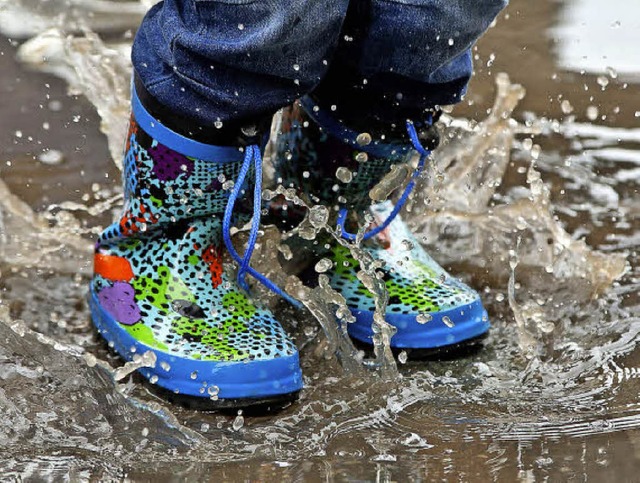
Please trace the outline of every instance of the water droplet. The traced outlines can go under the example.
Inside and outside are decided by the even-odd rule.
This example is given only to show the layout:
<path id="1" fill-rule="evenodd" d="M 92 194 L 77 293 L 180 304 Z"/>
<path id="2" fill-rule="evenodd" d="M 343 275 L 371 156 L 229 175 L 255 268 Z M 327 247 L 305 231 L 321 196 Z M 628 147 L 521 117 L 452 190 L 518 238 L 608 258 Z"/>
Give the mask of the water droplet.
<path id="1" fill-rule="evenodd" d="M 413 250 L 414 246 L 414 245 L 410 240 L 404 239 L 406 240 L 402 240 L 401 244 L 403 249 L 408 251 Z"/>
<path id="2" fill-rule="evenodd" d="M 45 151 L 38 156 L 38 161 L 44 164 L 49 165 L 57 165 L 61 164 L 64 160 L 64 156 L 62 152 L 54 149 L 50 149 Z"/>
<path id="3" fill-rule="evenodd" d="M 348 307 L 343 305 L 338 308 L 336 312 L 336 317 L 346 323 L 351 323 L 355 322 L 355 318 L 351 312 Z"/>
<path id="4" fill-rule="evenodd" d="M 538 467 L 544 467 L 549 466 L 553 463 L 553 459 L 549 457 L 541 457 L 536 459 L 536 463 Z"/>
<path id="5" fill-rule="evenodd" d="M 496 301 L 499 302 L 503 302 L 505 299 L 505 297 L 503 293 L 498 293 L 496 296 Z"/>
<path id="6" fill-rule="evenodd" d="M 329 211 L 325 206 L 319 205 L 314 205 L 309 211 L 308 219 L 312 226 L 316 228 L 320 228 L 327 225 L 326 224 L 328 221 L 329 215 Z"/>
<path id="7" fill-rule="evenodd" d="M 608 77 L 604 76 L 598 76 L 597 81 L 597 82 L 603 89 L 607 87 L 609 83 L 610 82 Z"/>
<path id="8" fill-rule="evenodd" d="M 336 174 L 336 178 L 340 180 L 341 182 L 345 183 L 349 183 L 352 181 L 353 177 L 353 173 L 347 168 L 343 166 L 337 169 Z"/>
<path id="9" fill-rule="evenodd" d="M 158 376 L 156 375 L 152 375 L 149 380 L 151 384 L 156 384 L 158 380 Z"/>
<path id="10" fill-rule="evenodd" d="M 223 190 L 229 191 L 227 190 L 232 190 L 235 184 L 233 180 L 227 180 L 229 181 L 225 181 L 222 186 Z"/>
<path id="11" fill-rule="evenodd" d="M 541 152 L 541 148 L 540 145 L 536 144 L 534 144 L 531 149 L 531 158 L 535 160 L 537 160 L 538 159 Z"/>
<path id="12" fill-rule="evenodd" d="M 215 128 L 220 129 L 223 127 L 223 122 L 219 120 L 216 120 L 214 123 Z"/>
<path id="13" fill-rule="evenodd" d="M 368 161 L 368 154 L 365 152 L 360 152 L 355 156 L 355 160 L 360 163 L 363 163 Z"/>
<path id="14" fill-rule="evenodd" d="M 161 368 L 165 371 L 168 372 L 172 369 L 171 368 L 170 364 L 165 361 L 161 361 L 160 364 Z"/>
<path id="15" fill-rule="evenodd" d="M 298 64 L 293 64 L 293 70 L 295 71 L 299 71 L 300 69 L 300 65 Z"/>
<path id="16" fill-rule="evenodd" d="M 405 351 L 401 351 L 398 356 L 398 360 L 401 364 L 405 364 L 407 362 L 408 358 L 407 352 Z"/>
<path id="17" fill-rule="evenodd" d="M 244 30 L 245 27 L 244 24 L 240 23 L 238 25 L 238 29 L 240 30 Z"/>
<path id="18" fill-rule="evenodd" d="M 250 125 L 242 126 L 241 131 L 245 136 L 250 137 L 254 137 L 258 135 L 259 131 L 258 126 L 257 126 L 253 124 L 248 124 Z"/>
<path id="19" fill-rule="evenodd" d="M 442 318 L 442 322 L 449 328 L 453 328 L 455 325 L 451 319 L 447 316 L 445 316 Z"/>
<path id="20" fill-rule="evenodd" d="M 588 106 L 586 110 L 586 114 L 587 118 L 591 121 L 595 121 L 597 119 L 599 112 L 598 107 L 596 106 L 590 105 L 592 106 Z"/>
<path id="21" fill-rule="evenodd" d="M 562 113 L 567 115 L 572 113 L 574 109 L 570 102 L 566 99 L 562 101 L 561 106 Z"/>
<path id="22" fill-rule="evenodd" d="M 190 378 L 193 380 L 197 379 L 198 374 L 197 371 L 193 371 L 190 375 Z"/>
<path id="23" fill-rule="evenodd" d="M 416 317 L 416 321 L 420 324 L 425 324 L 429 322 L 433 319 L 432 315 L 428 313 L 421 313 Z"/>
<path id="24" fill-rule="evenodd" d="M 92 367 L 96 366 L 97 362 L 97 358 L 94 355 L 89 353 L 85 353 L 84 355 L 84 359 L 87 365 L 87 366 Z"/>
<path id="25" fill-rule="evenodd" d="M 56 112 L 61 111 L 63 106 L 62 102 L 58 100 L 53 100 L 49 102 L 48 107 L 50 111 Z"/>
<path id="26" fill-rule="evenodd" d="M 143 437 L 147 437 L 149 433 L 149 429 L 146 427 L 144 427 L 142 431 L 141 432 L 141 433 Z"/>
<path id="27" fill-rule="evenodd" d="M 372 138 L 371 134 L 364 132 L 365 133 L 360 133 L 356 138 L 356 142 L 361 146 L 365 146 L 370 144 L 372 142 Z"/>
<path id="28" fill-rule="evenodd" d="M 332 261 L 326 258 L 323 258 L 317 262 L 315 266 L 315 271 L 318 273 L 324 273 L 331 269 L 333 265 Z"/>
<path id="29" fill-rule="evenodd" d="M 242 415 L 242 410 L 239 410 L 237 415 L 233 422 L 232 427 L 234 431 L 238 431 L 239 430 L 243 427 L 244 423 L 244 418 Z"/>

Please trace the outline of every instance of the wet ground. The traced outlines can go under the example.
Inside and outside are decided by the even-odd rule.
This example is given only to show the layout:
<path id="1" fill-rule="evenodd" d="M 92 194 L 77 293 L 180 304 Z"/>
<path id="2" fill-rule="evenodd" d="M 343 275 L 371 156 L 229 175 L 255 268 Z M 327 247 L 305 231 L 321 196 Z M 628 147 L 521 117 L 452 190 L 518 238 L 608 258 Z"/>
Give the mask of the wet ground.
<path id="1" fill-rule="evenodd" d="M 625 0 L 608 1 L 606 9 L 593 0 L 515 0 L 478 46 L 477 72 L 466 101 L 452 115 L 481 122 L 448 121 L 451 140 L 441 151 L 431 174 L 407 215 L 437 260 L 481 291 L 494 327 L 482 350 L 452 360 L 399 363 L 396 378 L 387 381 L 348 360 L 339 362 L 327 346 L 315 318 L 277 308 L 301 349 L 306 388 L 299 402 L 273 416 L 195 411 L 170 404 L 135 377 L 114 382 L 114 369 L 123 365 L 94 337 L 84 299 L 91 265 L 91 234 L 108 222 L 117 206 L 119 177 L 94 107 L 84 96 L 67 96 L 67 80 L 89 96 L 100 110 L 112 147 L 116 145 L 124 95 L 116 91 L 126 66 L 92 44 L 56 44 L 55 36 L 46 41 L 50 67 L 67 79 L 31 70 L 15 59 L 20 41 L 0 40 L 0 472 L 4 478 L 42 480 L 133 479 L 256 481 L 636 481 L 640 454 L 640 350 L 636 349 L 640 324 L 638 247 L 640 242 L 640 64 L 633 48 L 640 39 L 640 8 Z M 69 11 L 73 18 L 88 18 L 111 46 L 131 39 L 119 29 L 134 22 L 136 9 L 124 15 L 103 2 L 99 15 L 86 16 L 99 5 L 88 1 Z M 36 32 L 57 12 L 53 2 L 12 2 L 43 15 L 22 16 L 24 23 L 12 25 L 11 36 L 34 23 Z M 21 49 L 22 60 L 43 68 L 42 61 Z M 6 32 L 7 4 L 0 1 L 0 24 Z M 492 114 L 498 78 L 503 90 Z M 426 196 L 433 211 L 419 209 Z M 528 91 L 523 100 L 515 82 Z M 115 78 L 101 84 L 110 71 Z M 508 73 L 511 84 L 498 75 Z"/>

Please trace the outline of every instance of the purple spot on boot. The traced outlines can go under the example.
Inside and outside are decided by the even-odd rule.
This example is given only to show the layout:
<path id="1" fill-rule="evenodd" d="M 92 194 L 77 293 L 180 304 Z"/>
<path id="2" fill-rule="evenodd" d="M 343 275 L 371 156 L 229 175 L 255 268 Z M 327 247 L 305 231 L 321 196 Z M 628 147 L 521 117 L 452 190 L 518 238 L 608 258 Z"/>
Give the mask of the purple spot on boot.
<path id="1" fill-rule="evenodd" d="M 135 294 L 135 290 L 130 284 L 123 282 L 116 282 L 112 286 L 104 287 L 98 294 L 98 298 L 101 305 L 114 319 L 123 324 L 127 325 L 131 325 L 137 322 L 141 319 L 140 309 L 136 303 L 134 298 Z"/>
<path id="2" fill-rule="evenodd" d="M 214 192 L 222 190 L 222 183 L 217 179 L 213 179 L 210 184 L 205 187 L 204 191 L 208 193 L 210 192 Z"/>
<path id="3" fill-rule="evenodd" d="M 184 173 L 186 177 L 190 177 L 194 168 L 194 162 L 186 157 L 158 143 L 156 146 L 150 148 L 148 152 L 154 163 L 153 172 L 157 179 L 161 181 L 165 181 L 174 180 Z"/>

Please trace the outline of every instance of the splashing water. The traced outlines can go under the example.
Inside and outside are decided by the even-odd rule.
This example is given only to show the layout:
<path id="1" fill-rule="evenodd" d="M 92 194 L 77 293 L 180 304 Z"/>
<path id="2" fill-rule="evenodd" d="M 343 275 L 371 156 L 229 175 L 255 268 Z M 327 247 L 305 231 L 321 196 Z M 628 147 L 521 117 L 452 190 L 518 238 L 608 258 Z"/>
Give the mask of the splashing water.
<path id="1" fill-rule="evenodd" d="M 96 108 L 102 120 L 101 129 L 108 139 L 111 154 L 117 165 L 121 169 L 121 160 L 122 140 L 126 135 L 127 123 L 130 107 L 130 80 L 132 69 L 129 59 L 130 45 L 106 46 L 96 34 L 89 31 L 80 37 L 71 36 L 55 28 L 44 32 L 22 44 L 18 53 L 18 59 L 31 68 L 54 74 L 67 81 L 70 94 L 85 95 Z"/>
<path id="2" fill-rule="evenodd" d="M 486 119 L 478 123 L 445 117 L 442 148 L 438 150 L 404 215 L 436 259 L 483 290 L 494 327 L 485 351 L 452 361 L 412 362 L 401 355 L 398 369 L 387 344 L 392 334 L 383 317 L 387 293 L 375 274 L 378 265 L 357 244 L 343 241 L 328 223 L 327 207 L 310 206 L 310 216 L 288 236 L 313 239 L 322 231 L 347 247 L 360 265 L 359 278 L 376 296 L 376 354 L 368 360 L 345 334 L 349 315 L 345 300 L 326 283 L 327 266 L 313 290 L 273 265 L 277 252 L 287 252 L 279 231 L 265 228 L 253 265 L 304 302 L 309 314 L 306 321 L 286 308 L 274 306 L 300 348 L 306 388 L 300 401 L 273 417 L 197 412 L 170 405 L 144 384 L 125 382 L 130 369 L 95 341 L 84 299 L 93 236 L 101 229 L 98 217 L 122 203 L 118 192 L 91 205 L 66 201 L 35 212 L 0 179 L 0 400 L 0 462 L 3 474 L 52 478 L 148 478 L 152 460 L 154 477 L 212 475 L 220 464 L 239 478 L 294 479 L 301 475 L 337 479 L 343 475 L 383 481 L 417 479 L 428 472 L 430 478 L 451 479 L 473 474 L 482 479 L 535 480 L 534 474 L 549 475 L 557 460 L 574 472 L 606 468 L 616 457 L 606 451 L 612 435 L 640 428 L 640 412 L 635 385 L 640 364 L 633 352 L 640 330 L 637 269 L 633 265 L 640 239 L 633 215 L 638 198 L 617 196 L 637 189 L 634 160 L 640 148 L 636 130 L 528 117 L 523 125 L 512 116 L 525 91 L 500 74 L 495 105 Z M 6 20 L 32 14 L 33 23 L 22 23 L 23 35 L 45 32 L 20 46 L 19 59 L 30 68 L 55 74 L 67 80 L 70 92 L 84 94 L 96 107 L 113 156 L 118 163 L 128 110 L 130 68 L 127 43 L 107 45 L 93 32 L 134 27 L 149 3 L 75 0 L 69 10 L 50 2 L 0 2 L 0 30 L 7 31 Z M 596 252 L 582 238 L 584 233 L 570 221 L 584 210 L 583 223 L 602 232 L 611 229 Z M 604 179 L 594 173 L 616 157 L 618 139 L 625 143 L 623 174 Z M 627 229 L 598 224 L 613 211 Z M 391 176 L 382 196 L 391 192 L 403 176 Z M 279 187 L 274 191 L 298 203 L 295 194 Z M 557 186 L 572 192 L 565 201 L 557 196 Z M 547 139 L 560 137 L 560 148 Z M 142 356 L 137 364 L 153 364 Z"/>
<path id="3" fill-rule="evenodd" d="M 5 35 L 15 38 L 27 38 L 38 34 L 50 28 L 63 28 L 69 32 L 76 32 L 88 29 L 98 32 L 119 32 L 124 30 L 137 28 L 146 10 L 155 2 L 148 0 L 140 2 L 126 2 L 110 0 L 23 0 L 19 1 L 3 0 L 0 3 L 0 29 Z"/>
<path id="4" fill-rule="evenodd" d="M 556 284 L 575 279 L 582 279 L 584 283 L 581 291 L 574 292 L 574 300 L 587 299 L 596 297 L 627 271 L 626 258 L 623 254 L 604 255 L 589 248 L 584 241 L 573 240 L 557 220 L 552 209 L 549 192 L 535 166 L 540 147 L 532 145 L 529 149 L 530 163 L 526 180 L 529 190 L 518 187 L 516 196 L 506 198 L 504 203 L 496 204 L 496 194 L 505 174 L 516 133 L 540 132 L 541 128 L 526 128 L 519 125 L 510 117 L 518 102 L 525 96 L 524 87 L 510 83 L 505 73 L 497 76 L 498 95 L 488 119 L 473 127 L 468 123 L 454 129 L 447 144 L 435 153 L 434 170 L 437 174 L 429 181 L 422 181 L 422 190 L 418 189 L 407 218 L 429 247 L 447 247 L 448 261 L 466 258 L 468 264 L 481 268 L 493 279 L 502 279 L 509 276 L 509 253 L 517 242 L 523 246 L 520 257 L 529 270 L 542 268 L 553 276 Z M 532 317 L 540 321 L 540 333 L 548 333 L 550 314 L 535 313 Z M 529 353 L 537 342 L 520 332 L 522 349 Z M 517 304 L 511 303 L 517 321 L 525 321 L 528 317 Z M 426 205 L 434 211 L 424 214 L 419 205 Z M 457 149 L 459 141 L 463 149 Z"/>

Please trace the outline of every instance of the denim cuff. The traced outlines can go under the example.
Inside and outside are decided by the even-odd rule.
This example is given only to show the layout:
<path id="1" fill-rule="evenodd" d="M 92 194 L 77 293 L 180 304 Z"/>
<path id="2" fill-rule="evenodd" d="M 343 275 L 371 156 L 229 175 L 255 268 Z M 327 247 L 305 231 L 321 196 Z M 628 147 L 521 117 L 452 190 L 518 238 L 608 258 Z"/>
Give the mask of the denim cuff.
<path id="1" fill-rule="evenodd" d="M 145 87 L 140 77 L 134 71 L 133 83 L 138 99 L 150 115 L 175 132 L 192 140 L 207 144 L 226 146 L 244 146 L 258 143 L 262 136 L 270 130 L 272 116 L 262 116 L 261 118 L 241 120 L 225 123 L 219 127 L 215 125 L 204 125 L 196 120 L 177 113 L 171 108 L 160 103 Z"/>

